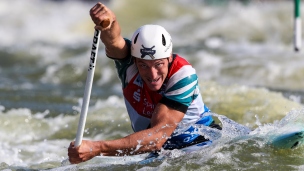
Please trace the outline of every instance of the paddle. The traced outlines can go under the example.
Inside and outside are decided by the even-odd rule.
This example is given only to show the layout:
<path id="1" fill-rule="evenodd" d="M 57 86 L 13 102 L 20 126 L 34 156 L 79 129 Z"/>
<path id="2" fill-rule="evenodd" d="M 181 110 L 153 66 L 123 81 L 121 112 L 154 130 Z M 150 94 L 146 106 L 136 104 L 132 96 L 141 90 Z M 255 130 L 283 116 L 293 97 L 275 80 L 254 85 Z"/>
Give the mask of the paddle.
<path id="1" fill-rule="evenodd" d="M 83 99 L 83 101 L 78 126 L 75 143 L 75 147 L 76 147 L 80 146 L 82 141 L 85 125 L 88 109 L 90 98 L 93 80 L 96 62 L 98 49 L 100 40 L 99 38 L 100 36 L 100 31 L 96 29 L 95 30 L 93 40 L 92 48 L 91 53 L 90 62 L 88 70 L 85 88 Z"/>
<path id="2" fill-rule="evenodd" d="M 100 40 L 100 31 L 96 29 L 95 30 L 93 40 L 92 48 L 91 53 L 90 62 L 88 70 L 87 77 L 84 94 L 83 99 L 82 107 L 77 131 L 76 138 L 74 146 L 76 147 L 80 146 L 82 141 L 85 125 L 88 109 L 90 98 L 93 80 L 97 56 L 98 49 Z M 110 21 L 109 19 L 105 19 L 101 24 L 102 27 L 105 28 L 109 27 L 110 23 Z"/>
<path id="3" fill-rule="evenodd" d="M 89 103 L 91 92 L 96 62 L 98 49 L 100 40 L 100 30 L 95 29 L 91 53 L 90 62 L 88 70 L 85 88 L 83 99 L 82 107 L 78 125 L 78 127 L 74 146 L 77 147 L 81 145 L 83 137 L 83 134 L 85 126 L 87 115 Z M 107 19 L 102 22 L 101 21 L 101 25 L 104 29 L 110 26 L 110 21 L 111 20 Z M 66 159 L 62 161 L 61 165 L 64 166 L 70 164 L 69 159 Z"/>

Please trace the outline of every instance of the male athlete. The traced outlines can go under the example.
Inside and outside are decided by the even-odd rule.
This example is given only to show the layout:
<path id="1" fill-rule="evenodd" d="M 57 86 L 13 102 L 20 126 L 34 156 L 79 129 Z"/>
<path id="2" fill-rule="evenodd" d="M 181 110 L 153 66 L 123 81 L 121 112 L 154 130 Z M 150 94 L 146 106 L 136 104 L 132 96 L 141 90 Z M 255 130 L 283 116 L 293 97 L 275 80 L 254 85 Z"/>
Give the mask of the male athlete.
<path id="1" fill-rule="evenodd" d="M 156 152 L 162 149 L 179 149 L 190 145 L 207 141 L 204 137 L 195 132 L 194 124 L 202 124 L 206 126 L 217 127 L 220 129 L 218 125 L 213 124 L 213 120 L 211 116 L 207 114 L 209 110 L 203 102 L 199 89 L 197 76 L 194 68 L 183 58 L 176 54 L 172 54 L 172 41 L 170 35 L 163 27 L 156 25 L 145 25 L 136 30 L 131 40 L 125 39 L 120 35 L 120 27 L 113 12 L 101 3 L 97 3 L 90 11 L 91 18 L 96 25 L 95 28 L 102 31 L 100 37 L 106 48 L 106 55 L 110 58 L 114 60 L 122 86 L 125 103 L 131 122 L 134 133 L 122 138 L 114 140 L 98 141 L 92 141 L 84 140 L 79 147 L 75 147 L 72 141 L 68 150 L 69 159 L 71 163 L 78 163 L 86 161 L 98 155 L 113 156 L 133 155 L 150 152 Z M 102 26 L 104 21 L 109 21 L 109 26 L 105 28 Z"/>

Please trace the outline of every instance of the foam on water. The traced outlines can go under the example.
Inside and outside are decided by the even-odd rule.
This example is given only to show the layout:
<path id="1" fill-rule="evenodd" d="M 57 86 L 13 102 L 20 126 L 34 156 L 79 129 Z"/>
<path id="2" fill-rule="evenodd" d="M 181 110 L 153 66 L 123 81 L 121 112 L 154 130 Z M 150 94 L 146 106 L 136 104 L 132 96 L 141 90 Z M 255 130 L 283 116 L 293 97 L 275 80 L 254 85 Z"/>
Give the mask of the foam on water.
<path id="1" fill-rule="evenodd" d="M 295 109 L 300 110 L 304 106 L 297 101 L 293 101 L 294 98 L 289 99 L 284 97 L 282 93 L 274 92 L 268 90 L 264 88 L 256 88 L 245 86 L 234 84 L 236 85 L 225 86 L 212 82 L 205 82 L 201 84 L 201 91 L 203 95 L 204 101 L 212 110 L 212 112 L 228 116 L 233 120 L 239 123 L 243 123 L 250 127 L 254 127 L 256 120 L 256 116 L 259 117 L 260 121 L 264 123 L 271 122 L 275 120 L 279 120 L 283 118 L 290 110 Z"/>
<path id="2" fill-rule="evenodd" d="M 2 140 L 0 143 L 2 148 L 0 154 L 1 162 L 4 162 L 10 165 L 23 166 L 30 166 L 28 165 L 50 161 L 48 160 L 55 161 L 59 159 L 57 158 L 63 157 L 63 150 L 60 149 L 66 141 L 62 140 L 48 140 L 50 136 L 61 129 L 65 124 L 69 122 L 71 118 L 67 117 L 59 116 L 55 118 L 45 118 L 48 112 L 42 113 L 32 114 L 29 109 L 13 109 L 6 112 L 5 113 L 1 112 L 0 115 L 1 129 L 0 135 Z"/>
<path id="3" fill-rule="evenodd" d="M 87 41 L 85 40 L 89 33 L 78 31 L 84 29 L 79 26 L 79 21 L 88 21 L 87 24 L 92 26 L 89 21 L 89 17 L 88 12 L 92 4 L 88 3 L 81 3 L 79 0 L 72 3 L 66 1 L 59 3 L 51 1 L 42 1 L 36 0 L 31 3 L 24 2 L 19 0 L 10 2 L 10 1 L 5 0 L 0 2 L 2 9 L 0 14 L 3 18 L 3 24 L 0 29 L 0 33 L 2 36 L 2 43 L 1 47 L 12 47 L 15 45 L 18 47 L 22 47 L 26 48 L 34 43 L 59 43 L 66 44 L 77 43 L 76 38 L 79 38 L 78 41 Z M 9 9 L 13 6 L 15 10 L 13 12 Z M 18 43 L 16 43 L 16 38 L 18 38 Z M 60 22 L 57 21 L 60 17 Z M 59 10 L 53 10 L 57 8 Z"/>
<path id="4" fill-rule="evenodd" d="M 2 139 L 0 157 L 2 162 L 9 165 L 10 168 L 16 167 L 47 168 L 54 168 L 59 167 L 61 163 L 67 156 L 67 147 L 70 141 L 74 139 L 76 132 L 78 120 L 78 115 L 69 116 L 67 115 L 59 115 L 56 117 L 48 117 L 48 111 L 41 113 L 34 113 L 27 109 L 14 109 L 6 111 L 4 107 L 1 108 L 0 120 L 2 124 L 0 134 Z M 295 125 L 303 122 L 303 110 L 293 110 L 283 119 L 279 119 L 272 124 L 270 119 L 264 120 L 263 123 L 255 117 L 255 125 L 251 124 L 251 128 L 257 127 L 250 136 L 240 140 L 237 136 L 244 135 L 248 132 L 248 127 L 239 124 L 222 115 L 217 114 L 213 114 L 214 118 L 219 120 L 223 127 L 223 132 L 205 127 L 201 127 L 199 130 L 201 134 L 209 138 L 215 142 L 211 147 L 186 156 L 178 150 L 172 151 L 163 151 L 163 155 L 169 156 L 168 160 L 155 168 L 165 168 L 169 166 L 174 167 L 173 163 L 183 160 L 192 160 L 191 165 L 195 165 L 196 162 L 211 163 L 218 165 L 233 164 L 231 157 L 236 155 L 238 157 L 244 153 L 240 150 L 247 146 L 251 154 L 250 147 L 259 151 L 264 148 L 268 141 L 267 137 L 271 132 L 287 125 Z M 132 133 L 128 116 L 122 99 L 116 96 L 111 96 L 106 100 L 98 100 L 95 105 L 90 107 L 84 137 L 91 140 L 113 139 L 125 136 Z M 269 99 L 276 99 L 275 105 L 281 101 L 285 108 L 289 109 L 297 104 L 287 100 L 284 97 L 275 95 L 263 89 L 248 89 L 241 86 L 223 87 L 212 83 L 213 87 L 211 92 L 216 93 L 218 97 L 222 97 L 224 101 L 228 102 L 234 99 L 234 103 L 238 104 L 237 98 L 241 93 L 248 94 L 252 91 L 258 94 L 262 94 Z M 128 168 L 147 168 L 143 166 L 130 165 L 119 162 L 121 158 L 112 158 L 110 162 L 101 158 L 92 160 L 90 164 L 84 163 L 79 166 L 70 167 L 83 169 L 104 168 L 106 164 L 110 168 L 119 168 L 121 164 Z M 267 112 L 276 115 L 282 113 L 276 110 L 266 109 L 256 113 L 262 116 Z M 79 104 L 74 107 L 74 110 L 79 112 L 81 104 L 79 100 Z M 243 101 L 249 101 L 252 96 L 245 96 Z M 239 112 L 236 107 L 235 110 L 230 109 L 230 112 Z M 256 157 L 260 156 L 259 152 L 252 154 Z M 206 94 L 206 99 L 213 96 Z M 217 104 L 221 105 L 226 104 L 219 102 Z M 229 92 L 229 97 L 224 93 Z M 255 97 L 255 101 L 260 100 Z M 258 139 L 253 139 L 253 137 L 258 137 Z M 240 119 L 241 123 L 245 121 Z M 253 122 L 248 120 L 244 122 Z M 103 164 L 99 163 L 103 160 Z M 182 163 L 178 166 L 182 167 Z M 139 160 L 140 158 L 133 159 Z"/>

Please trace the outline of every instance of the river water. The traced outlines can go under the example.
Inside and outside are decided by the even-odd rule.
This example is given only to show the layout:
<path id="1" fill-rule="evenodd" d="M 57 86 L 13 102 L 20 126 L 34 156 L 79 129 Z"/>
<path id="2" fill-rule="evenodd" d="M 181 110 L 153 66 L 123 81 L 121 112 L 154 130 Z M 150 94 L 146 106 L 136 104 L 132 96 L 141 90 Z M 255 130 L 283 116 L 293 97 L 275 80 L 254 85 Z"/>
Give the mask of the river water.
<path id="1" fill-rule="evenodd" d="M 180 54 L 193 64 L 200 79 L 200 86 L 205 102 L 215 115 L 215 119 L 223 124 L 224 130 L 213 145 L 200 151 L 186 155 L 177 150 L 163 153 L 169 156 L 166 160 L 152 163 L 148 165 L 130 164 L 130 161 L 139 161 L 143 156 L 105 158 L 99 157 L 78 165 L 64 165 L 63 161 L 67 158 L 67 146 L 75 138 L 83 94 L 94 30 L 94 26 L 89 15 L 89 10 L 97 2 L 29 0 L 0 0 L 0 123 L 0 170 L 175 170 L 304 170 L 304 147 L 300 146 L 293 149 L 276 149 L 268 145 L 271 136 L 282 129 L 304 128 L 304 110 L 303 106 L 304 90 L 304 51 L 293 52 L 293 1 L 254 1 L 243 3 L 232 1 L 158 0 L 148 1 L 124 0 L 105 3 L 115 12 L 122 27 L 122 34 L 126 37 L 130 38 L 134 30 L 145 23 L 159 24 L 165 27 L 172 35 L 174 52 Z M 105 57 L 104 46 L 100 43 L 84 139 L 101 140 L 118 138 L 133 133 L 121 94 L 120 84 L 116 75 L 113 62 Z M 225 116 L 254 130 L 248 138 L 238 139 L 243 133 L 237 129 L 232 130 L 227 126 L 242 127 L 232 122 L 226 122 Z"/>

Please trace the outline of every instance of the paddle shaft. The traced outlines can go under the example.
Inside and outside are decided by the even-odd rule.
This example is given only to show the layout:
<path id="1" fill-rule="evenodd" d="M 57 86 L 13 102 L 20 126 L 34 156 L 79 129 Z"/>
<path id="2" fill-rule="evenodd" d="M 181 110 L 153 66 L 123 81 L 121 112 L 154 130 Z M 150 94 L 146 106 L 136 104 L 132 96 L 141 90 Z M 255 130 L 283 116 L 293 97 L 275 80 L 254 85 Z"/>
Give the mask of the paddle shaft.
<path id="1" fill-rule="evenodd" d="M 77 147 L 81 145 L 82 140 L 85 126 L 86 120 L 89 104 L 92 86 L 95 68 L 96 63 L 97 55 L 100 39 L 100 31 L 96 29 L 95 30 L 93 40 L 92 48 L 91 53 L 89 66 L 87 76 L 84 94 L 83 99 L 82 107 L 80 116 L 79 121 L 76 138 L 74 146 Z"/>

